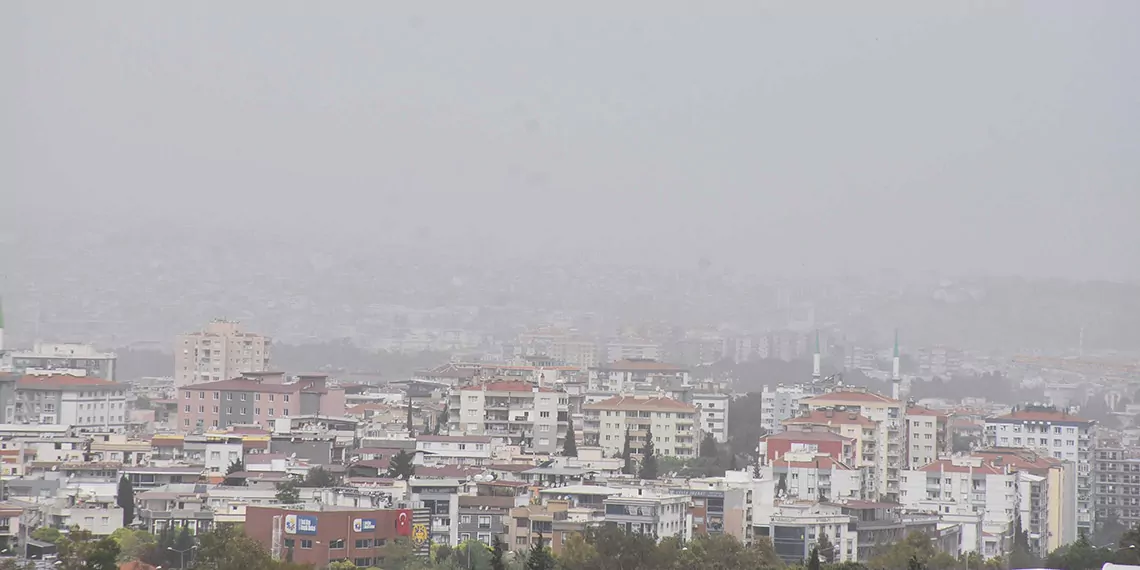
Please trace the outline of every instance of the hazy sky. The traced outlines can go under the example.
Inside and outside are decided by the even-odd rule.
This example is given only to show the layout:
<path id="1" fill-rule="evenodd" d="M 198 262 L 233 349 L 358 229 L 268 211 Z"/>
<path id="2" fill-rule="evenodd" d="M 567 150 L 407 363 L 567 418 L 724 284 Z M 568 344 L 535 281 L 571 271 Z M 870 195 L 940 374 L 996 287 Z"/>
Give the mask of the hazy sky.
<path id="1" fill-rule="evenodd" d="M 0 2 L 0 183 L 6 219 L 78 215 L 116 223 L 153 217 L 207 227 L 251 225 L 372 244 L 427 238 L 436 249 L 478 246 L 499 253 L 547 253 L 692 265 L 703 255 L 722 265 L 782 272 L 832 272 L 886 267 L 1089 277 L 1140 278 L 1140 43 L 1138 2 L 694 2 L 438 2 L 274 2 Z"/>

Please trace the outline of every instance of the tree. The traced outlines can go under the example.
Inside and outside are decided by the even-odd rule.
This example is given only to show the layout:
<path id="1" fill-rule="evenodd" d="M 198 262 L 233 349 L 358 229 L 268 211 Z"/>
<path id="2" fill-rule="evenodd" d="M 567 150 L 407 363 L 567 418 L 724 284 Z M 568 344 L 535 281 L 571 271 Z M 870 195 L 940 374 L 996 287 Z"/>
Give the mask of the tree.
<path id="1" fill-rule="evenodd" d="M 766 537 L 759 537 L 754 539 L 753 549 L 756 550 L 760 563 L 759 568 L 776 569 L 783 568 L 784 564 L 782 560 L 778 555 L 770 538 Z"/>
<path id="2" fill-rule="evenodd" d="M 40 527 L 31 532 L 31 536 L 34 540 L 56 544 L 61 540 L 62 534 L 58 529 L 51 527 Z"/>
<path id="3" fill-rule="evenodd" d="M 328 563 L 327 570 L 356 570 L 358 567 L 352 562 L 346 559 L 347 560 L 339 560 Z"/>
<path id="4" fill-rule="evenodd" d="M 240 478 L 234 478 L 229 476 L 241 472 L 245 470 L 244 462 L 240 459 L 237 459 L 228 466 L 226 473 L 227 477 L 223 480 L 222 485 L 229 486 L 239 486 L 244 485 L 244 480 Z"/>
<path id="5" fill-rule="evenodd" d="M 642 449 L 643 456 L 639 476 L 641 479 L 650 480 L 658 479 L 658 471 L 657 458 L 653 441 L 653 435 L 651 429 L 646 431 L 646 441 Z"/>
<path id="6" fill-rule="evenodd" d="M 830 540 L 826 533 L 821 533 L 818 539 L 815 547 L 822 562 L 830 564 L 834 562 L 835 554 L 835 547 Z"/>
<path id="7" fill-rule="evenodd" d="M 119 547 L 117 542 L 108 536 L 97 540 L 90 532 L 74 528 L 65 536 L 61 536 L 56 544 L 58 552 L 58 562 L 56 566 L 59 570 L 117 570 L 118 566 Z"/>
<path id="8" fill-rule="evenodd" d="M 259 542 L 246 536 L 239 527 L 230 525 L 215 526 L 211 531 L 199 535 L 199 546 L 195 559 L 194 570 L 272 570 L 275 565 L 268 552 Z"/>
<path id="9" fill-rule="evenodd" d="M 622 455 L 624 462 L 622 473 L 628 475 L 635 475 L 635 470 L 632 456 L 632 452 L 630 436 L 630 430 L 627 426 L 625 433 L 625 438 Z"/>
<path id="10" fill-rule="evenodd" d="M 559 570 L 578 570 L 589 567 L 593 563 L 597 556 L 597 550 L 586 539 L 585 535 L 581 533 L 575 533 L 563 544 L 562 551 L 557 560 Z"/>
<path id="11" fill-rule="evenodd" d="M 546 546 L 541 531 L 538 535 L 537 541 L 530 549 L 527 557 L 525 566 L 526 570 L 553 570 L 554 566 L 554 557 Z"/>
<path id="12" fill-rule="evenodd" d="M 336 477 L 323 467 L 317 466 L 309 469 L 299 486 L 309 488 L 326 488 L 338 486 L 340 482 L 338 477 Z"/>
<path id="13" fill-rule="evenodd" d="M 277 501 L 282 504 L 286 504 L 290 505 L 300 503 L 300 495 L 298 486 L 296 482 L 292 480 L 280 482 L 275 485 L 277 491 L 275 496 Z"/>
<path id="14" fill-rule="evenodd" d="M 717 440 L 712 433 L 706 433 L 700 444 L 699 453 L 699 457 L 710 458 L 717 459 L 720 454 Z"/>
<path id="15" fill-rule="evenodd" d="M 150 564 L 146 559 L 153 559 L 154 550 L 157 544 L 155 535 L 145 530 L 136 530 L 124 527 L 116 530 L 110 536 L 119 546 L 119 553 L 118 562 L 123 563 L 135 560 L 142 560 Z"/>
<path id="16" fill-rule="evenodd" d="M 402 449 L 397 453 L 390 457 L 387 477 L 408 481 L 415 471 L 414 459 L 413 455 Z"/>
<path id="17" fill-rule="evenodd" d="M 506 549 L 503 542 L 497 533 L 493 538 L 492 543 L 492 556 L 490 565 L 492 570 L 506 570 L 506 566 L 504 560 L 504 556 Z"/>
<path id="18" fill-rule="evenodd" d="M 130 525 L 133 521 L 135 517 L 135 497 L 133 485 L 129 478 L 125 474 L 120 477 L 116 498 L 116 503 L 122 510 L 122 525 L 125 527 Z"/>
<path id="19" fill-rule="evenodd" d="M 810 552 L 806 565 L 806 570 L 821 570 L 821 562 L 819 552 L 817 547 L 813 547 Z"/>
<path id="20" fill-rule="evenodd" d="M 576 435 L 574 429 L 572 418 L 568 418 L 568 426 L 564 441 L 563 452 L 563 456 L 570 457 L 577 457 L 578 453 L 576 443 Z"/>

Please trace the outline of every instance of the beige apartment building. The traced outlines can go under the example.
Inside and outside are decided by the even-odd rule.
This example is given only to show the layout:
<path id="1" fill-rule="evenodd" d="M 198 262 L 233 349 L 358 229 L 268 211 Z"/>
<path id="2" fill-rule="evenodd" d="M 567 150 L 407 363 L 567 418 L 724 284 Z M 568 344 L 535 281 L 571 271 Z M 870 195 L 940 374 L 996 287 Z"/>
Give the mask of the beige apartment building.
<path id="1" fill-rule="evenodd" d="M 628 430 L 633 453 L 640 453 L 650 429 L 654 440 L 654 450 L 662 456 L 696 457 L 700 434 L 695 422 L 698 418 L 698 410 L 689 404 L 664 397 L 615 396 L 604 401 L 583 405 L 585 417 L 582 433 L 585 445 L 602 447 L 607 454 L 622 452 Z"/>
<path id="2" fill-rule="evenodd" d="M 271 340 L 265 336 L 241 331 L 237 322 L 218 319 L 211 322 L 205 330 L 179 336 L 175 348 L 175 384 L 180 386 L 233 379 L 245 373 L 268 371 Z"/>
<path id="3" fill-rule="evenodd" d="M 869 468 L 879 499 L 889 502 L 897 502 L 899 495 L 900 470 L 905 467 L 907 438 L 904 429 L 906 422 L 906 405 L 895 399 L 862 389 L 845 389 L 805 398 L 800 401 L 801 415 L 806 415 L 816 410 L 831 410 L 858 414 L 877 423 L 872 446 L 867 446 L 867 439 L 862 442 L 861 456 L 864 467 L 869 463 L 875 467 Z"/>

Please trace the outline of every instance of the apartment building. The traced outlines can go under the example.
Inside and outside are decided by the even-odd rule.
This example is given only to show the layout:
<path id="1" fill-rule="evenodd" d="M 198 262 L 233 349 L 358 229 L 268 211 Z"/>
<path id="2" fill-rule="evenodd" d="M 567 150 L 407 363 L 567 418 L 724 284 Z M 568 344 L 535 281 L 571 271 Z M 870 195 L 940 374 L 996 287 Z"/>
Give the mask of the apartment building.
<path id="1" fill-rule="evenodd" d="M 872 462 L 874 466 L 871 474 L 875 481 L 878 498 L 891 502 L 898 501 L 900 472 L 905 465 L 905 405 L 898 400 L 869 391 L 852 389 L 830 392 L 801 399 L 801 414 L 805 415 L 814 410 L 839 410 L 856 413 L 878 423 L 873 446 L 865 446 L 861 452 L 864 463 Z"/>
<path id="2" fill-rule="evenodd" d="M 1065 411 L 1046 406 L 1027 406 L 1014 409 L 1010 414 L 985 419 L 985 432 L 988 445 L 996 447 L 1021 447 L 1034 450 L 1057 459 L 1074 462 L 1077 466 L 1076 518 L 1078 531 L 1091 534 L 1095 527 L 1093 467 L 1096 437 L 1096 422 L 1080 418 Z"/>
<path id="3" fill-rule="evenodd" d="M 491 465 L 495 448 L 505 444 L 504 438 L 493 438 L 489 436 L 470 436 L 419 435 L 415 440 L 417 457 L 422 457 L 424 465 L 447 465 L 478 466 Z"/>
<path id="4" fill-rule="evenodd" d="M 481 384 L 468 386 L 452 391 L 448 401 L 449 422 L 448 428 L 451 435 L 488 436 L 505 439 L 509 444 L 521 445 L 526 452 L 550 454 L 561 449 L 568 425 L 569 396 L 564 392 L 522 381 L 492 381 Z"/>
<path id="5" fill-rule="evenodd" d="M 19 375 L 50 375 L 55 374 L 98 378 L 115 381 L 117 355 L 112 352 L 101 352 L 91 345 L 70 343 L 53 343 L 35 342 L 31 351 L 11 351 L 8 355 L 10 362 L 10 372 Z"/>
<path id="6" fill-rule="evenodd" d="M 184 431 L 202 431 L 212 428 L 226 428 L 233 425 L 255 425 L 271 427 L 276 419 L 299 415 L 316 414 L 328 416 L 343 416 L 345 409 L 344 389 L 328 386 L 324 375 L 299 376 L 295 382 L 286 382 L 284 373 L 248 373 L 239 378 L 184 386 L 178 392 L 178 427 Z"/>
<path id="7" fill-rule="evenodd" d="M 790 453 L 809 453 L 813 456 L 824 456 L 848 465 L 854 465 L 857 460 L 857 439 L 839 434 L 825 426 L 801 424 L 797 424 L 782 432 L 765 435 L 760 438 L 759 449 L 761 464 L 768 464 Z"/>
<path id="8" fill-rule="evenodd" d="M 588 375 L 588 390 L 592 392 L 606 392 L 614 394 L 632 393 L 636 391 L 649 391 L 668 389 L 691 385 L 691 379 L 688 369 L 654 360 L 619 360 L 590 369 Z"/>
<path id="9" fill-rule="evenodd" d="M 767 385 L 763 386 L 761 394 L 761 424 L 768 433 L 775 433 L 784 430 L 784 422 L 797 416 L 800 411 L 800 400 L 813 394 L 801 384 L 785 385 L 781 384 L 771 390 Z"/>
<path id="10" fill-rule="evenodd" d="M 689 507 L 691 499 L 686 495 L 657 495 L 639 491 L 635 494 L 610 496 L 604 500 L 605 514 L 605 524 L 614 526 L 629 533 L 642 534 L 654 537 L 658 540 L 670 537 L 679 538 L 683 543 L 692 539 L 693 520 Z"/>
<path id="11" fill-rule="evenodd" d="M 1095 482 L 1095 512 L 1098 519 L 1114 516 L 1125 526 L 1132 528 L 1140 524 L 1140 456 L 1135 449 L 1125 447 L 1115 440 L 1095 449 L 1095 460 L 1093 474 Z"/>
<path id="12" fill-rule="evenodd" d="M 1009 550 L 1012 538 L 1011 526 L 1019 511 L 1020 497 L 1017 473 L 1007 464 L 997 465 L 975 455 L 942 459 L 919 468 L 904 471 L 900 502 L 904 507 L 915 510 L 946 514 L 962 511 L 982 514 L 980 537 L 976 531 L 969 531 L 964 535 L 963 551 L 980 551 L 987 557 L 999 555 Z"/>
<path id="13" fill-rule="evenodd" d="M 675 495 L 691 497 L 692 503 L 690 508 L 695 533 L 726 534 L 737 538 L 742 544 L 751 545 L 753 540 L 754 488 L 755 482 L 749 473 L 729 471 L 725 477 L 716 477 L 686 480 L 683 486 L 670 488 L 669 492 Z"/>
<path id="14" fill-rule="evenodd" d="M 539 540 L 557 556 L 561 554 L 568 538 L 577 532 L 585 532 L 587 523 L 570 518 L 570 504 L 563 500 L 550 500 L 541 505 L 529 505 L 510 508 L 507 523 L 507 548 L 514 552 L 525 551 L 539 544 Z"/>
<path id="15" fill-rule="evenodd" d="M 388 551 L 384 546 L 398 539 L 412 537 L 419 517 L 414 511 L 406 509 L 368 509 L 325 506 L 319 509 L 309 510 L 292 508 L 249 506 L 246 510 L 244 533 L 267 549 L 275 559 L 290 560 L 295 563 L 323 568 L 336 561 L 348 560 L 360 568 L 385 566 L 384 556 Z"/>
<path id="16" fill-rule="evenodd" d="M 60 374 L 56 375 L 24 375 L 17 380 L 15 389 L 14 420 L 18 423 L 63 425 L 70 426 L 80 432 L 124 432 L 129 421 L 126 400 L 127 385 L 95 377 Z"/>
<path id="17" fill-rule="evenodd" d="M 430 540 L 434 544 L 458 545 L 460 523 L 459 514 L 459 492 L 464 483 L 463 479 L 450 477 L 414 476 L 408 482 L 409 491 L 408 498 L 414 504 L 422 504 L 430 515 Z"/>
<path id="18" fill-rule="evenodd" d="M 855 411 L 837 410 L 833 408 L 821 408 L 784 422 L 785 429 L 789 431 L 803 431 L 825 429 L 853 441 L 853 456 L 849 458 L 837 457 L 853 466 L 861 468 L 866 467 L 874 469 L 877 449 L 879 423 L 859 414 Z"/>
<path id="19" fill-rule="evenodd" d="M 710 393 L 692 393 L 691 402 L 698 410 L 700 431 L 705 434 L 711 434 L 718 443 L 727 443 L 727 417 L 731 398 L 728 394 Z"/>
<path id="20" fill-rule="evenodd" d="M 837 460 L 830 456 L 803 451 L 799 452 L 789 452 L 761 467 L 761 478 L 776 481 L 776 494 L 778 498 L 827 501 L 834 501 L 862 498 L 864 487 L 861 471 Z"/>
<path id="21" fill-rule="evenodd" d="M 1041 556 L 1077 539 L 1076 510 L 1076 492 L 1077 474 L 1075 462 L 1066 462 L 1025 448 L 988 448 L 973 451 L 974 455 L 993 465 L 1008 465 L 1019 477 L 1018 484 L 1020 496 L 1019 512 L 1022 529 L 1027 531 L 1031 550 Z"/>
<path id="22" fill-rule="evenodd" d="M 176 386 L 227 380 L 251 372 L 261 372 L 269 370 L 271 340 L 261 335 L 241 331 L 237 322 L 224 320 L 213 320 L 205 330 L 178 336 L 175 346 L 175 382 Z"/>
<path id="23" fill-rule="evenodd" d="M 810 552 L 824 536 L 835 546 L 834 557 L 835 562 L 856 561 L 858 554 L 859 544 L 857 532 L 852 524 L 852 517 L 844 513 L 841 506 L 815 501 L 804 500 L 800 501 L 785 501 L 778 506 L 767 525 L 757 526 L 756 535 L 770 538 L 778 556 L 787 564 L 800 564 L 810 556 Z"/>
<path id="24" fill-rule="evenodd" d="M 941 457 L 943 453 L 949 451 L 949 440 L 947 428 L 948 417 L 928 408 L 920 406 L 912 406 L 907 408 L 906 415 L 906 463 L 909 468 L 914 469 L 933 462 Z"/>
<path id="25" fill-rule="evenodd" d="M 692 457 L 696 456 L 699 433 L 695 423 L 698 418 L 698 410 L 694 406 L 665 397 L 617 396 L 605 400 L 583 406 L 585 418 L 581 434 L 585 445 L 602 447 L 607 455 L 623 451 L 627 434 L 634 453 L 640 453 L 648 436 L 652 433 L 655 452 L 662 456 Z"/>

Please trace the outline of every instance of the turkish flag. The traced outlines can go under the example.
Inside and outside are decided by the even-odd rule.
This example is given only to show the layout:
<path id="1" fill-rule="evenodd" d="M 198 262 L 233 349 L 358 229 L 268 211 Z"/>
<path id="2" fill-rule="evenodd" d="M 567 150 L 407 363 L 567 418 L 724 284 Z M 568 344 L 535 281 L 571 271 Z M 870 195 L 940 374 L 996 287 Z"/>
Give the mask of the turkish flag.
<path id="1" fill-rule="evenodd" d="M 411 536 L 412 520 L 412 510 L 402 509 L 397 511 L 396 524 L 396 534 L 399 536 Z"/>

